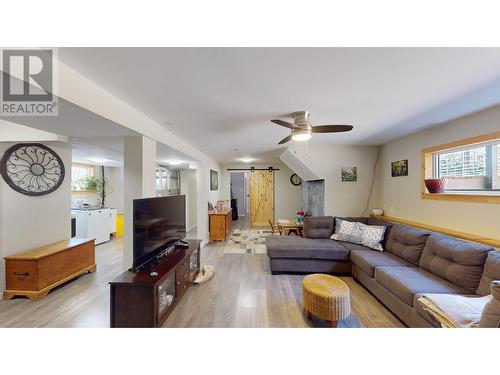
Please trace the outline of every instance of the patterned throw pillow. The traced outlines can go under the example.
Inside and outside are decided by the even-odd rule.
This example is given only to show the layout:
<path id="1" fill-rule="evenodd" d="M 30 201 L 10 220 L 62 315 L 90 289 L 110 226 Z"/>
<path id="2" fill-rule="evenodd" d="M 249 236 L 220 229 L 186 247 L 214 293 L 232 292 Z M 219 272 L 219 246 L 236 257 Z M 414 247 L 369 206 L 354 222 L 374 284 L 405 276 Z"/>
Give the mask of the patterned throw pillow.
<path id="1" fill-rule="evenodd" d="M 330 238 L 335 240 L 353 243 L 358 244 L 362 244 L 362 234 L 359 227 L 357 222 L 351 222 L 344 220 L 339 219 L 335 218 L 335 228 L 334 233 Z"/>
<path id="2" fill-rule="evenodd" d="M 372 226 L 357 222 L 351 222 L 339 219 L 336 218 L 336 222 L 334 234 L 329 238 L 335 240 L 359 244 L 377 250 L 383 251 L 381 243 L 383 241 L 386 228 L 385 226 Z"/>

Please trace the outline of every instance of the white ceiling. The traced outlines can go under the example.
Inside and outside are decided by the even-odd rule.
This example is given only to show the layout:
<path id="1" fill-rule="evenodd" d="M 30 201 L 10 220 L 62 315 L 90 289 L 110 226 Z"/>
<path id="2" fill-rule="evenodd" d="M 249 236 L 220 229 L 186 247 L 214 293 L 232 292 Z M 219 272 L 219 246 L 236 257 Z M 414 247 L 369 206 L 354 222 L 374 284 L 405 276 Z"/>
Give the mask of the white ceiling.
<path id="1" fill-rule="evenodd" d="M 161 143 L 157 143 L 157 160 L 160 165 L 166 165 L 170 166 L 174 168 L 183 169 L 188 169 L 191 167 L 197 166 L 195 160 L 180 152 L 172 148 Z"/>
<path id="2" fill-rule="evenodd" d="M 49 116 L 45 117 L 35 116 L 20 116 L 10 117 L 6 116 L 1 118 L 9 121 L 0 120 L 7 124 L 11 123 L 18 132 L 24 127 L 37 129 L 53 136 L 61 135 L 68 138 L 72 148 L 72 159 L 76 162 L 116 167 L 123 166 L 124 136 L 138 135 L 137 133 L 121 125 L 100 116 L 88 110 L 58 97 L 58 116 Z M 186 155 L 163 144 L 157 142 L 157 160 L 159 164 L 168 165 L 170 161 L 181 162 L 175 164 L 175 168 L 186 169 L 193 165 L 194 160 Z M 19 84 L 23 83 L 18 80 L 13 80 Z"/>
<path id="3" fill-rule="evenodd" d="M 1 118 L 14 123 L 15 123 L 55 134 L 71 137 L 86 138 L 113 137 L 129 135 L 137 135 L 137 133 L 121 125 L 100 116 L 90 111 L 61 98 L 58 98 L 58 116 L 5 116 Z"/>
<path id="4" fill-rule="evenodd" d="M 124 140 L 120 135 L 116 137 L 100 137 L 78 138 L 71 138 L 73 161 L 77 162 L 108 166 L 113 167 L 118 167 L 123 166 Z M 168 165 L 180 169 L 187 169 L 196 165 L 194 160 L 186 155 L 163 144 L 157 142 L 157 163 L 161 165 Z"/>
<path id="5" fill-rule="evenodd" d="M 398 137 L 474 111 L 500 103 L 500 49 L 496 48 L 246 48 L 60 48 L 59 59 L 180 136 L 225 164 L 236 162 L 238 158 L 251 157 L 258 162 L 267 162 L 268 155 L 275 155 L 278 141 L 288 135 L 287 129 L 271 124 L 269 120 L 273 118 L 284 118 L 292 111 L 310 110 L 312 124 L 354 124 L 353 132 L 341 134 L 315 134 L 311 143 L 325 145 L 358 145 L 381 144 Z"/>

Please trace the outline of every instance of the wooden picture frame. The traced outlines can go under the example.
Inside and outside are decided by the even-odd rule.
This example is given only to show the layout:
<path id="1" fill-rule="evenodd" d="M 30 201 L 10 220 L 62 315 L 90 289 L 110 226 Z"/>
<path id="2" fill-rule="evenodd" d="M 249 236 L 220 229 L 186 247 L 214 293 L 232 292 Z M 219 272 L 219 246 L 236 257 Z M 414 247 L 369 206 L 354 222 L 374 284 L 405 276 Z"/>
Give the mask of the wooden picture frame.
<path id="1" fill-rule="evenodd" d="M 341 178 L 342 182 L 357 182 L 357 167 L 341 167 Z"/>
<path id="2" fill-rule="evenodd" d="M 401 177 L 408 176 L 408 159 L 403 159 L 405 160 L 400 160 L 392 162 L 391 163 L 391 176 L 394 177 Z"/>
<path id="3" fill-rule="evenodd" d="M 210 170 L 210 189 L 211 191 L 215 191 L 218 190 L 218 172 L 214 170 Z"/>

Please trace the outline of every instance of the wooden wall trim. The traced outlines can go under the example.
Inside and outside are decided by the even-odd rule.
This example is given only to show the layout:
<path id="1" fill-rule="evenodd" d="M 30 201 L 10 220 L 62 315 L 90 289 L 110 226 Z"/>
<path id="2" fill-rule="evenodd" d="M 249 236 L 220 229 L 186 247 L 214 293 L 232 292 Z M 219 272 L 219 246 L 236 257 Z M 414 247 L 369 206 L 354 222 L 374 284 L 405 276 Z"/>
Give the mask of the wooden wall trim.
<path id="1" fill-rule="evenodd" d="M 425 191 L 426 192 L 422 192 L 421 197 L 422 199 L 431 200 L 457 201 L 464 202 L 470 202 L 492 204 L 500 204 L 500 195 L 463 194 L 443 193 L 436 193 L 432 194 Z"/>
<path id="2" fill-rule="evenodd" d="M 438 232 L 455 237 L 469 241 L 474 242 L 480 243 L 494 247 L 500 249 L 500 239 L 495 239 L 463 232 L 458 231 L 440 227 L 415 222 L 390 216 L 375 216 L 378 218 L 387 221 L 411 226 L 426 230 Z"/>
<path id="3" fill-rule="evenodd" d="M 464 146 L 477 144 L 497 140 L 495 139 L 500 139 L 500 131 L 495 132 L 477 136 L 471 137 L 451 142 L 431 147 L 422 150 L 423 153 L 434 153 L 440 151 L 450 150 L 456 148 Z"/>

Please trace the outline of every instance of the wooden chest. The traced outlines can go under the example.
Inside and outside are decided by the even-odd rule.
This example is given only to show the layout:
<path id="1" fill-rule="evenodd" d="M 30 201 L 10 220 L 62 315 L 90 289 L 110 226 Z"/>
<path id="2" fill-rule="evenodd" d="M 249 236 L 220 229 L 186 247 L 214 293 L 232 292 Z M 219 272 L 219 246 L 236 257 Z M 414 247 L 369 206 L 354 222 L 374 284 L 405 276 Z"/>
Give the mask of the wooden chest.
<path id="1" fill-rule="evenodd" d="M 9 299 L 15 296 L 26 296 L 33 300 L 37 300 L 46 296 L 51 289 L 86 272 L 95 272 L 96 268 L 95 261 L 95 247 L 93 239 L 73 239 L 63 241 L 17 254 L 5 257 L 6 271 L 6 289 L 4 293 L 4 298 Z"/>

